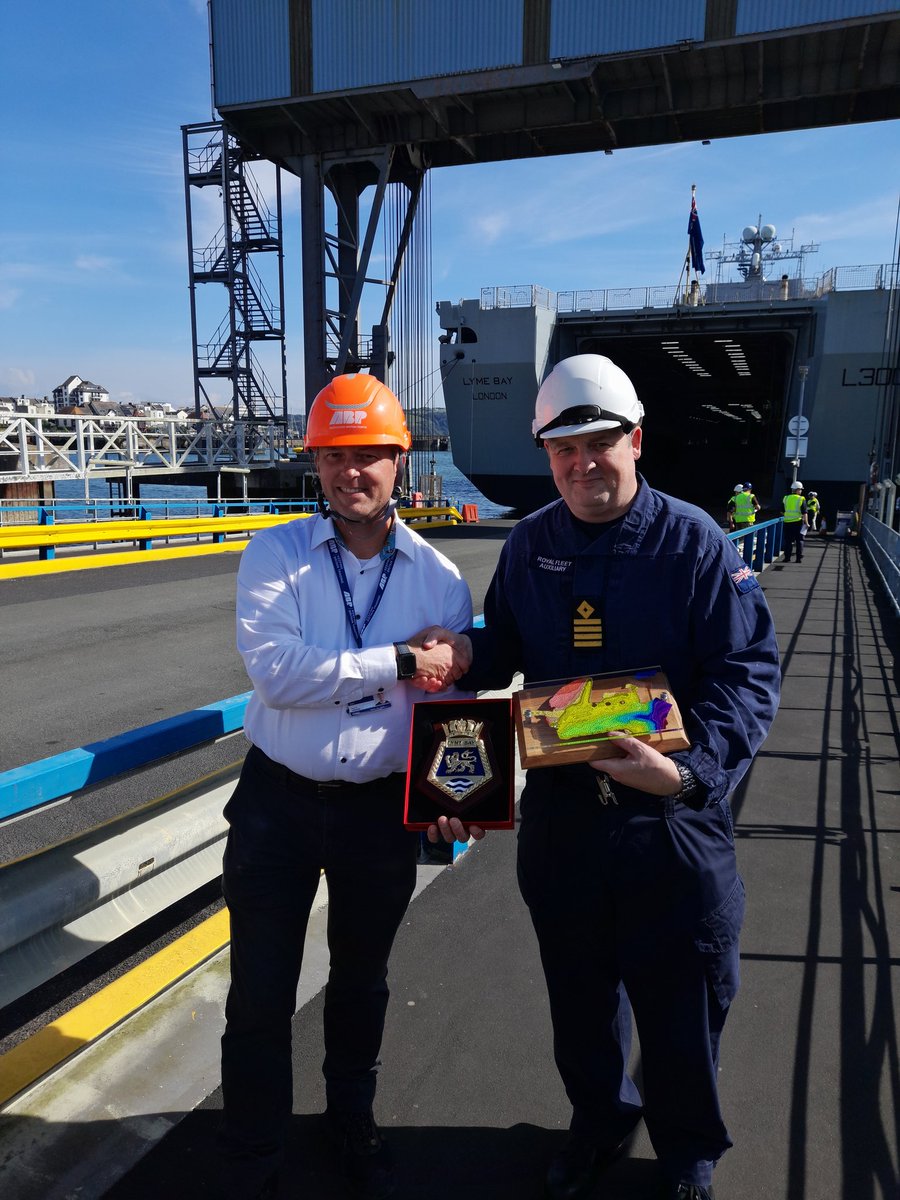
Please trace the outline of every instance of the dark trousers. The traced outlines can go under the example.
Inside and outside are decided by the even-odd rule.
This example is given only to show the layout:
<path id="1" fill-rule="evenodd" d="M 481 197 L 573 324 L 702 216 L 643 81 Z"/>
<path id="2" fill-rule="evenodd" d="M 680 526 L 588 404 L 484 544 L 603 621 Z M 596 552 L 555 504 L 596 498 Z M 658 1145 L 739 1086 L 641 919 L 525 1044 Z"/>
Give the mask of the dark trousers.
<path id="1" fill-rule="evenodd" d="M 801 563 L 803 554 L 803 539 L 801 535 L 802 521 L 789 522 L 785 521 L 783 525 L 783 539 L 784 561 L 791 561 L 792 551 L 796 546 L 796 561 Z"/>
<path id="2" fill-rule="evenodd" d="M 716 1160 L 732 1145 L 721 1115 L 717 1091 L 719 1043 L 728 1007 L 738 988 L 738 934 L 743 914 L 744 890 L 736 871 L 730 810 L 721 804 L 698 813 L 673 800 L 646 798 L 602 806 L 593 786 L 567 784 L 566 771 L 532 770 L 522 799 L 519 841 L 519 881 L 538 939 L 550 1001 L 556 1063 L 573 1107 L 572 1129 L 595 1134 L 611 1146 L 626 1136 L 642 1116 L 663 1171 L 670 1179 L 709 1185 Z M 628 1072 L 632 1014 L 640 1037 L 644 1101 Z"/>
<path id="3" fill-rule="evenodd" d="M 303 780 L 252 747 L 247 756 L 236 791 L 224 810 L 230 826 L 224 860 L 223 888 L 231 919 L 231 983 L 226 1006 L 226 1028 L 222 1041 L 223 1116 L 220 1137 L 229 1189 L 235 1195 L 249 1195 L 279 1168 L 292 1102 L 291 1020 L 294 1012 L 306 927 L 322 868 L 327 878 L 330 969 L 324 1004 L 325 1076 L 328 1107 L 345 1111 L 364 1111 L 372 1106 L 388 995 L 387 964 L 394 937 L 410 900 L 416 877 L 416 834 L 403 830 L 403 775 L 396 775 L 365 785 L 320 785 Z"/>

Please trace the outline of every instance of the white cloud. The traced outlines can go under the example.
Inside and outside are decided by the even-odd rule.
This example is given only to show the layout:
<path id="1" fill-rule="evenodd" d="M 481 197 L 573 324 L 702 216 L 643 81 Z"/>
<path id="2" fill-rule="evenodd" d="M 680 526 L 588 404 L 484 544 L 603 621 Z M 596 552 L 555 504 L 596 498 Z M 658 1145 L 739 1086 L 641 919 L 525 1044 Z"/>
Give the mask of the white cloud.
<path id="1" fill-rule="evenodd" d="M 5 387 L 10 387 L 20 393 L 27 394 L 34 391 L 35 384 L 35 374 L 34 370 L 13 367 L 0 368 L 0 382 Z"/>
<path id="2" fill-rule="evenodd" d="M 91 273 L 109 272 L 115 270 L 118 265 L 117 260 L 106 256 L 86 254 L 81 254 L 76 257 L 73 264 L 76 270 Z"/>

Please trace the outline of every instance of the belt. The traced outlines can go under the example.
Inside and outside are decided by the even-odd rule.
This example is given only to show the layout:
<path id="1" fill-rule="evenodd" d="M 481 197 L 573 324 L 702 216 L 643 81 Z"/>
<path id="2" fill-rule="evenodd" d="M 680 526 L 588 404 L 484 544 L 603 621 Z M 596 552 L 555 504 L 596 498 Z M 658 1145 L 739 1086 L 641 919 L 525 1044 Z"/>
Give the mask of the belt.
<path id="1" fill-rule="evenodd" d="M 402 787 L 405 783 L 405 773 L 395 773 L 369 781 L 358 783 L 342 780 L 316 780 L 298 774 L 285 765 L 272 759 L 255 745 L 250 748 L 249 754 L 259 759 L 265 771 L 293 787 L 314 792 L 319 796 L 337 798 L 344 794 L 357 796 L 368 788 Z"/>

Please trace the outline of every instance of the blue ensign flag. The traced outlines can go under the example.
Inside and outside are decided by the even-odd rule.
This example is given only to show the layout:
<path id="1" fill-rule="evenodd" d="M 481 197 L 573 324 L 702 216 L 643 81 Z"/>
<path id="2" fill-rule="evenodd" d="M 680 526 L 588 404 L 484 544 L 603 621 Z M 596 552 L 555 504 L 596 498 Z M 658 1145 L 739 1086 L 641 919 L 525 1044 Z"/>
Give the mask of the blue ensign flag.
<path id="1" fill-rule="evenodd" d="M 688 228 L 689 243 L 691 260 L 691 265 L 696 272 L 705 273 L 705 268 L 702 251 L 704 243 L 699 218 L 696 207 L 696 200 L 692 197 Z"/>

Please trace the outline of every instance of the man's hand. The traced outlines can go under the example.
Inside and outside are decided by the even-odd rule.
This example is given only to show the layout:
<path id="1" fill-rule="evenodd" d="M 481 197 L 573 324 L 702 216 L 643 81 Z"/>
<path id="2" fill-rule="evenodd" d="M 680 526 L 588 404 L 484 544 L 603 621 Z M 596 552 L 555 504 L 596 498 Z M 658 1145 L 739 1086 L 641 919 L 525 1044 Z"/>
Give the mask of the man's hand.
<path id="1" fill-rule="evenodd" d="M 468 637 L 438 626 L 432 626 L 408 639 L 407 643 L 416 656 L 417 664 L 416 674 L 411 681 L 412 685 L 430 693 L 444 690 L 461 677 L 471 665 L 472 655 L 471 643 Z"/>
<path id="2" fill-rule="evenodd" d="M 637 739 L 623 734 L 615 738 L 614 744 L 622 756 L 590 761 L 590 766 L 608 776 L 613 780 L 655 796 L 667 796 L 677 794 L 682 788 L 681 778 L 674 762 L 650 745 Z"/>
<path id="3" fill-rule="evenodd" d="M 437 843 L 442 839 L 450 844 L 456 841 L 467 842 L 470 837 L 476 840 L 484 838 L 486 831 L 479 826 L 475 825 L 466 826 L 458 817 L 448 817 L 441 814 L 436 824 L 430 825 L 427 831 L 427 837 L 430 842 Z"/>

